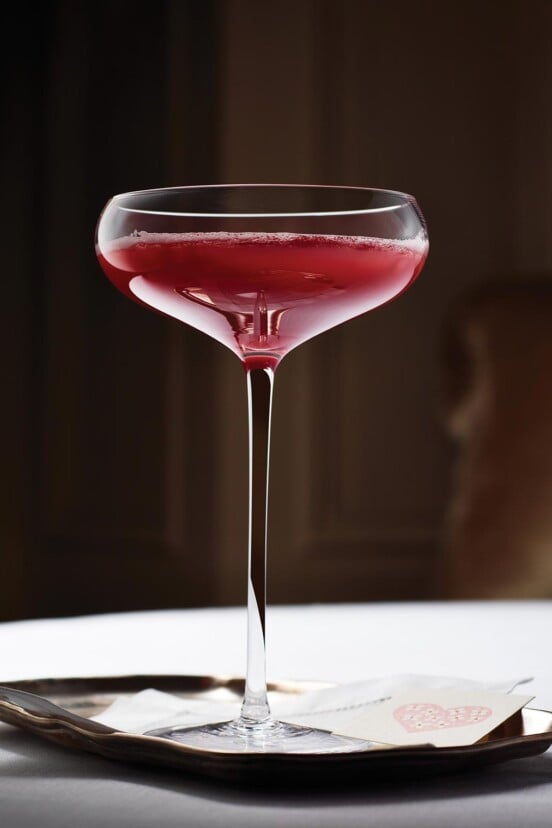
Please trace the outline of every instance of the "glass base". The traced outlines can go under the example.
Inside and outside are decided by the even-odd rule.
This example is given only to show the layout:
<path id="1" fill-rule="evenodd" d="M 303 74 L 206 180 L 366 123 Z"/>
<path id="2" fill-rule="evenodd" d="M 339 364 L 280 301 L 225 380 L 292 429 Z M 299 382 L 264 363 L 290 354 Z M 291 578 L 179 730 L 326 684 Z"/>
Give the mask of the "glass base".
<path id="1" fill-rule="evenodd" d="M 165 728 L 149 731 L 143 735 L 174 740 L 189 747 L 232 753 L 300 753 L 311 754 L 334 753 L 346 753 L 366 750 L 372 743 L 357 739 L 335 735 L 326 731 L 279 722 L 271 719 L 261 723 L 252 724 L 239 719 L 234 721 L 191 727 L 190 726 Z"/>

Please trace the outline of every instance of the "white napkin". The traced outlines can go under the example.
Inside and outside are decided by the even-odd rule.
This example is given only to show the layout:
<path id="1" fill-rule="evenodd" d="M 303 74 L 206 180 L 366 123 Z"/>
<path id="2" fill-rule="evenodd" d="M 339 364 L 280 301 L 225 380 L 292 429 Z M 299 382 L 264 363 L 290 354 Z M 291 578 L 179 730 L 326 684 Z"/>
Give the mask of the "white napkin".
<path id="1" fill-rule="evenodd" d="M 473 689 L 509 693 L 519 685 L 532 680 L 528 678 L 481 682 L 459 678 L 416 675 L 400 675 L 393 677 L 369 680 L 328 687 L 299 695 L 291 694 L 286 699 L 281 695 L 271 700 L 271 709 L 275 718 L 287 722 L 332 731 L 337 729 L 349 720 L 357 717 L 364 707 L 384 700 L 408 688 L 417 687 Z M 142 733 L 159 728 L 175 726 L 191 726 L 232 720 L 239 715 L 240 705 L 239 701 L 228 701 L 228 693 L 223 689 L 211 692 L 208 700 L 186 699 L 152 689 L 146 689 L 130 697 L 120 697 L 93 720 L 125 732 Z"/>

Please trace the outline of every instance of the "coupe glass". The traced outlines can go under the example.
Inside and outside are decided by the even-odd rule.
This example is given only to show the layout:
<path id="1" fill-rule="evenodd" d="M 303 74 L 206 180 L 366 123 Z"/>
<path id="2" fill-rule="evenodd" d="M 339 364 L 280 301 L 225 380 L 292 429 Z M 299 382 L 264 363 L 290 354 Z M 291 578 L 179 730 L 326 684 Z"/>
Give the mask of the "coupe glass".
<path id="1" fill-rule="evenodd" d="M 104 209 L 97 227 L 97 253 L 101 266 L 114 285 L 131 299 L 199 329 L 232 350 L 242 362 L 246 373 L 249 409 L 249 519 L 247 669 L 241 715 L 235 721 L 194 727 L 173 727 L 154 733 L 189 745 L 223 751 L 332 752 L 362 749 L 364 743 L 325 732 L 278 722 L 270 715 L 265 676 L 265 628 L 268 468 L 273 380 L 278 365 L 286 354 L 311 337 L 387 302 L 402 293 L 417 277 L 427 256 L 428 244 L 424 220 L 414 198 L 404 193 L 370 188 L 280 185 L 227 185 L 165 188 L 115 195 Z"/>

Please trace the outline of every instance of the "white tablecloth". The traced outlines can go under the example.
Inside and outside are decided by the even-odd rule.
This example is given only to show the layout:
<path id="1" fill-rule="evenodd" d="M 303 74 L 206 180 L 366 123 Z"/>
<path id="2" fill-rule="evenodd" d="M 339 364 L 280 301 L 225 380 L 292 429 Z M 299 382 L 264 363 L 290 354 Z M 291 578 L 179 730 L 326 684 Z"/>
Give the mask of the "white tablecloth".
<path id="1" fill-rule="evenodd" d="M 61 828 L 203 826 L 347 828 L 351 826 L 446 828 L 513 828 L 552 825 L 552 754 L 512 762 L 483 771 L 389 785 L 366 780 L 366 787 L 343 791 L 327 789 L 314 793 L 243 790 L 162 770 L 134 767 L 64 750 L 1 724 L 0 729 L 0 827 L 5 828 Z M 552 710 L 552 660 L 548 655 L 552 630 L 552 602 L 347 605 L 273 608 L 268 612 L 269 677 L 326 679 L 340 682 L 400 673 L 425 673 L 480 679 L 534 676 L 535 705 Z M 0 682 L 21 678 L 134 673 L 243 674 L 245 615 L 241 609 L 150 612 L 0 624 Z"/>

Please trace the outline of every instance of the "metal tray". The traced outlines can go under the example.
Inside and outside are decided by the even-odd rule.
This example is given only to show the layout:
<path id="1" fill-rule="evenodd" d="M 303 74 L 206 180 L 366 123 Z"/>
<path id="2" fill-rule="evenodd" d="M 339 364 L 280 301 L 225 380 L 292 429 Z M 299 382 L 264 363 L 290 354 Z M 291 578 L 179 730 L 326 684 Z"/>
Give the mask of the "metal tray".
<path id="1" fill-rule="evenodd" d="M 360 752 L 336 754 L 295 754 L 291 753 L 239 754 L 189 748 L 174 741 L 125 733 L 92 721 L 88 717 L 97 715 L 117 698 L 151 687 L 183 697 L 226 701 L 239 699 L 243 692 L 244 679 L 213 676 L 165 676 L 58 678 L 9 682 L 0 688 L 0 720 L 24 729 L 63 746 L 99 754 L 110 759 L 181 769 L 186 772 L 245 783 L 291 782 L 295 785 L 310 781 L 321 782 L 325 777 L 332 783 L 362 779 L 367 784 L 371 779 L 386 777 L 394 778 L 439 773 L 491 764 L 545 753 L 552 743 L 552 712 L 525 708 L 475 745 L 450 748 L 420 746 L 405 748 L 374 748 Z M 282 694 L 299 694 L 330 685 L 316 682 L 277 681 L 268 685 L 273 697 Z"/>

